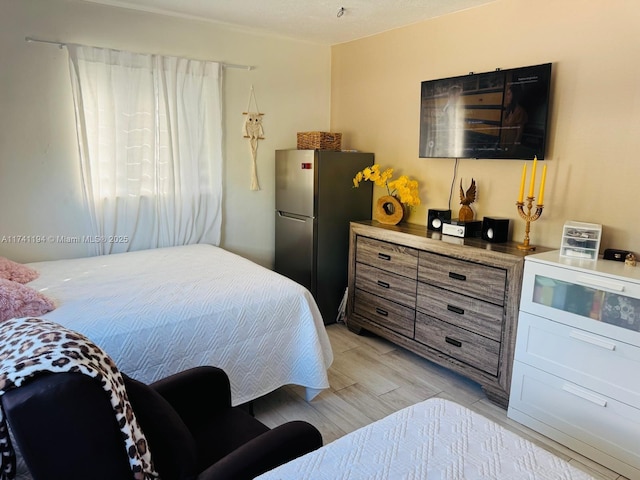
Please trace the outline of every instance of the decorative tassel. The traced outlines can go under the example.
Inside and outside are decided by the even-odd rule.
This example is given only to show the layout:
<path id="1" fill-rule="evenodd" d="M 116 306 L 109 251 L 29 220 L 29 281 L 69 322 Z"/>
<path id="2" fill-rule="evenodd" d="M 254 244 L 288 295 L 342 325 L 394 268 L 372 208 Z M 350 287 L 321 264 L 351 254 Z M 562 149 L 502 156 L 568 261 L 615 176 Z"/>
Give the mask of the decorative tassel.
<path id="1" fill-rule="evenodd" d="M 256 191 L 261 189 L 258 181 L 257 170 L 257 164 L 256 160 L 257 156 L 257 138 L 255 139 L 251 138 L 250 140 L 252 159 L 252 174 L 250 190 Z"/>
<path id="2" fill-rule="evenodd" d="M 247 116 L 246 117 L 243 127 L 243 132 L 244 138 L 249 138 L 252 160 L 252 176 L 250 190 L 255 191 L 260 190 L 257 173 L 257 155 L 258 139 L 264 139 L 264 134 L 262 124 L 262 118 L 263 114 L 259 112 L 252 85 L 249 98 L 249 102 L 247 108 L 247 112 L 242 113 Z M 256 107 L 256 112 L 249 112 L 252 98 L 253 99 Z"/>

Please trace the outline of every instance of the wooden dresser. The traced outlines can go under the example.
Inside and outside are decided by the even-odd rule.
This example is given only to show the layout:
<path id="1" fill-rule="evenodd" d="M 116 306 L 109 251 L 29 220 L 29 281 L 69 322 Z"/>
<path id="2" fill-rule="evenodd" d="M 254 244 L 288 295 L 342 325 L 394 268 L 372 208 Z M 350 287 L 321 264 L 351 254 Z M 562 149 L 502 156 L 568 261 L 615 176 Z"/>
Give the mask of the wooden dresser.
<path id="1" fill-rule="evenodd" d="M 518 250 L 515 243 L 494 244 L 475 238 L 456 238 L 429 231 L 423 226 L 408 224 L 389 226 L 373 221 L 351 222 L 350 235 L 347 323 L 350 330 L 359 333 L 364 329 L 371 331 L 430 360 L 454 370 L 479 383 L 490 400 L 506 408 L 508 403 L 525 252 Z"/>

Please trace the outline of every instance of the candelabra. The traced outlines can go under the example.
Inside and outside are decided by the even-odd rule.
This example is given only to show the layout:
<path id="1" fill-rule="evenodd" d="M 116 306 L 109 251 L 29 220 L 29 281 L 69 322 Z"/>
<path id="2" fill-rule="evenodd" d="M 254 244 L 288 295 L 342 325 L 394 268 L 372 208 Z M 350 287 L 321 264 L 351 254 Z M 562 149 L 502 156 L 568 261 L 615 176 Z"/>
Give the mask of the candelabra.
<path id="1" fill-rule="evenodd" d="M 516 246 L 519 250 L 534 251 L 536 247 L 529 244 L 530 225 L 532 221 L 536 221 L 541 215 L 544 207 L 543 203 L 536 205 L 535 211 L 532 215 L 532 212 L 534 197 L 529 195 L 526 199 L 526 203 L 527 213 L 524 212 L 525 203 L 521 201 L 516 202 L 517 207 L 520 217 L 524 219 L 526 223 L 525 235 L 523 243 Z"/>

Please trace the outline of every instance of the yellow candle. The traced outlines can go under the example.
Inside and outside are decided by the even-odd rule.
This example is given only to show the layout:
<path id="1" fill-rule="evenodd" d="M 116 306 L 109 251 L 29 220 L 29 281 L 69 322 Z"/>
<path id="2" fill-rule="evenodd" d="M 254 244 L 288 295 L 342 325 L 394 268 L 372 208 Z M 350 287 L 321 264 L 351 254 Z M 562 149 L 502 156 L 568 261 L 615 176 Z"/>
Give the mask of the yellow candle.
<path id="1" fill-rule="evenodd" d="M 547 165 L 545 164 L 543 168 L 539 196 L 537 203 L 537 205 L 543 205 L 544 192 L 546 176 L 547 169 Z"/>
<path id="2" fill-rule="evenodd" d="M 519 193 L 518 202 L 523 202 L 526 173 L 526 162 L 523 166 L 520 188 Z"/>
<path id="3" fill-rule="evenodd" d="M 528 195 L 529 197 L 533 197 L 534 193 L 535 180 L 537 164 L 537 156 L 534 157 L 534 158 L 532 170 L 532 175 L 530 183 L 529 193 Z"/>

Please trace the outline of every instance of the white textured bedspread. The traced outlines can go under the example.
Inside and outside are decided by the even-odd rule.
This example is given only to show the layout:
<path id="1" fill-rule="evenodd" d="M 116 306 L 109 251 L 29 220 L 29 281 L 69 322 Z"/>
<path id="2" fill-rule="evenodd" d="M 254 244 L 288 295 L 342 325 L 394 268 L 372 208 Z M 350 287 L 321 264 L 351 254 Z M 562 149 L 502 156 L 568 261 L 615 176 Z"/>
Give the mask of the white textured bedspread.
<path id="1" fill-rule="evenodd" d="M 40 272 L 40 277 L 28 284 L 54 300 L 58 306 L 55 310 L 43 316 L 86 335 L 109 354 L 124 373 L 147 383 L 194 366 L 211 365 L 223 368 L 230 377 L 233 403 L 237 405 L 254 399 L 286 384 L 306 386 L 309 399 L 328 385 L 327 370 L 333 359 L 330 343 L 317 305 L 308 290 L 285 277 L 232 253 L 210 245 L 190 245 L 77 259 L 32 263 L 28 265 Z"/>
<path id="2" fill-rule="evenodd" d="M 439 398 L 428 400 L 404 409 L 349 434 L 319 449 L 260 476 L 255 480 L 300 480 L 304 479 L 327 480 L 401 479 L 458 480 L 594 480 L 591 476 L 572 466 L 567 462 L 502 427 L 496 423 L 456 403 Z"/>

